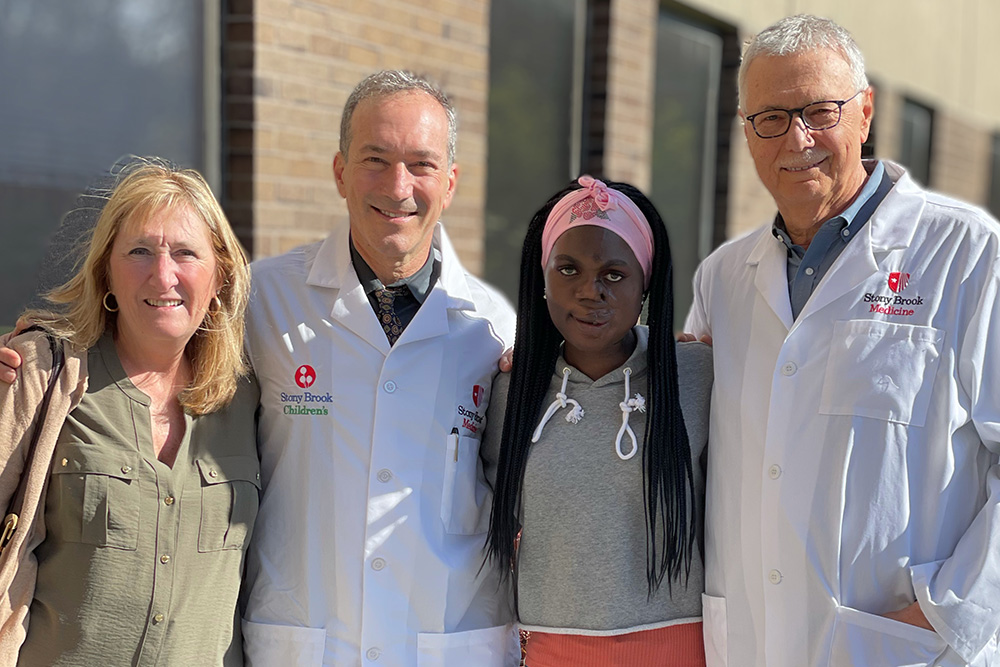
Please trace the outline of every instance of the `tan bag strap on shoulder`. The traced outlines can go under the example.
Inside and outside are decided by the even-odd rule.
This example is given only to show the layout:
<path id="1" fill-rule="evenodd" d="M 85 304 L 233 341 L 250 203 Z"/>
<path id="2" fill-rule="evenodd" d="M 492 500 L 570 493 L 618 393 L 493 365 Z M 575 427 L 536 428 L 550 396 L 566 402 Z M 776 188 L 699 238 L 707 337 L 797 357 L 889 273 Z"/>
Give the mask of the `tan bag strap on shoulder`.
<path id="1" fill-rule="evenodd" d="M 52 334 L 38 326 L 34 326 L 24 331 L 38 330 L 45 331 L 51 347 L 53 364 L 47 387 L 42 399 L 38 416 L 29 444 L 24 467 L 15 493 L 7 509 L 0 538 L 0 555 L 13 537 L 16 531 L 23 506 L 27 483 L 28 471 L 32 469 L 37 447 L 36 447 L 54 390 L 64 365 L 64 350 L 62 342 L 56 339 Z"/>

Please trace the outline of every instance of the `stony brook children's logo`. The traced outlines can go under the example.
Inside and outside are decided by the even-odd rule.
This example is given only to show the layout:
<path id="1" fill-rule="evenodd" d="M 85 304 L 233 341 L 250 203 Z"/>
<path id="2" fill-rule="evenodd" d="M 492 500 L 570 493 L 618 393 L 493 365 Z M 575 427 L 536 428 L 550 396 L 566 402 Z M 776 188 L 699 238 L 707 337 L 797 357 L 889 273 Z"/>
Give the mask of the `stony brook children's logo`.
<path id="1" fill-rule="evenodd" d="M 301 365 L 296 369 L 295 376 L 295 381 L 298 386 L 305 389 L 311 386 L 315 382 L 316 376 L 314 368 L 309 365 Z"/>
<path id="2" fill-rule="evenodd" d="M 333 402 L 331 393 L 318 393 L 307 390 L 317 382 L 317 373 L 313 367 L 307 364 L 299 365 L 293 372 L 294 384 L 305 391 L 299 392 L 280 392 L 280 401 L 283 405 L 282 414 L 296 416 L 329 416 L 329 410 L 328 405 Z"/>
<path id="3" fill-rule="evenodd" d="M 472 409 L 460 404 L 457 409 L 457 413 L 461 419 L 461 427 L 467 431 L 468 435 L 475 435 L 482 428 L 484 416 L 477 410 L 486 401 L 486 387 L 477 384 L 473 386 L 471 393 L 472 405 Z"/>
<path id="4" fill-rule="evenodd" d="M 905 297 L 902 293 L 908 288 L 911 277 L 910 273 L 895 271 L 888 274 L 886 285 L 891 292 L 890 294 L 882 294 L 869 292 L 864 295 L 863 302 L 869 305 L 869 313 L 907 317 L 913 316 L 918 308 L 923 306 L 923 297 L 909 292 Z"/>

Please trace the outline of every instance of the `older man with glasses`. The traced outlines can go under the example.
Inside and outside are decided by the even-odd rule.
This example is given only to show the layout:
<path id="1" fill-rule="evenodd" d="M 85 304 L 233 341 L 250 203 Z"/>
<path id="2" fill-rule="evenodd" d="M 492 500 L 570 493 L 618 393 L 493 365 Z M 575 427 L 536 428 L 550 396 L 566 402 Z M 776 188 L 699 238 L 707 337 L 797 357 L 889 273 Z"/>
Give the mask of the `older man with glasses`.
<path id="1" fill-rule="evenodd" d="M 740 108 L 747 143 L 759 176 L 778 206 L 774 222 L 715 251 L 699 268 L 686 331 L 714 339 L 716 377 L 709 445 L 704 618 L 709 665 L 788 667 L 868 665 L 1000 665 L 1000 353 L 1000 225 L 983 211 L 920 188 L 899 165 L 860 157 L 873 118 L 873 94 L 865 76 L 863 56 L 849 33 L 829 19 L 796 15 L 768 27 L 748 43 L 739 74 Z"/>

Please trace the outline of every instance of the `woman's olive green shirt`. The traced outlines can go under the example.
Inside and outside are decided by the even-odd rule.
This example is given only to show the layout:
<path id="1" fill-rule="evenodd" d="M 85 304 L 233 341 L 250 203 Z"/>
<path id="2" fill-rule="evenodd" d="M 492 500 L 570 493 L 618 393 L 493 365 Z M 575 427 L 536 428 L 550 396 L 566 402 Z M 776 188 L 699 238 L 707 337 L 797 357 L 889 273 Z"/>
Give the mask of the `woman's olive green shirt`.
<path id="1" fill-rule="evenodd" d="M 242 665 L 242 644 L 236 607 L 245 551 L 258 509 L 259 465 L 256 452 L 255 413 L 260 391 L 255 381 L 242 381 L 234 401 L 225 409 L 203 416 L 185 415 L 186 430 L 172 469 L 154 456 L 148 398 L 133 385 L 123 370 L 110 337 L 105 336 L 88 353 L 88 390 L 80 405 L 67 417 L 56 446 L 44 508 L 45 539 L 36 550 L 38 573 L 26 640 L 19 654 L 19 665 Z"/>

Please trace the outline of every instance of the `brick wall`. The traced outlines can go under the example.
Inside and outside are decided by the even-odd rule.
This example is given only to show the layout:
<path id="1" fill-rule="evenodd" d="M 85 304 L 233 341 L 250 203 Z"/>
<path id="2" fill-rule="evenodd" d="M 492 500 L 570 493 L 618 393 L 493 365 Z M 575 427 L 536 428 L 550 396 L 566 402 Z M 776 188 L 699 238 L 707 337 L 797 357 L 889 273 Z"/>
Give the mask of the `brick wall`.
<path id="1" fill-rule="evenodd" d="M 649 190 L 651 174 L 652 122 L 656 49 L 656 34 L 659 6 L 657 0 L 614 0 L 611 4 L 608 55 L 607 99 L 605 125 L 604 174 L 611 179 L 628 182 L 643 190 Z"/>
<path id="2" fill-rule="evenodd" d="M 974 204 L 985 206 L 988 200 L 989 192 L 991 149 L 991 134 L 946 111 L 935 113 L 932 152 L 931 188 Z"/>
<path id="3" fill-rule="evenodd" d="M 335 222 L 346 219 L 346 207 L 337 193 L 330 166 L 338 144 L 341 109 L 352 88 L 366 75 L 383 68 L 406 68 L 431 76 L 451 95 L 458 109 L 460 129 L 456 160 L 460 169 L 458 192 L 443 219 L 467 268 L 477 273 L 482 265 L 482 221 L 485 196 L 486 114 L 489 3 L 484 0 L 426 0 L 420 3 L 392 0 L 230 0 L 225 20 L 225 77 L 226 205 L 243 238 L 248 241 L 255 257 L 277 254 L 301 244 L 324 237 Z"/>

